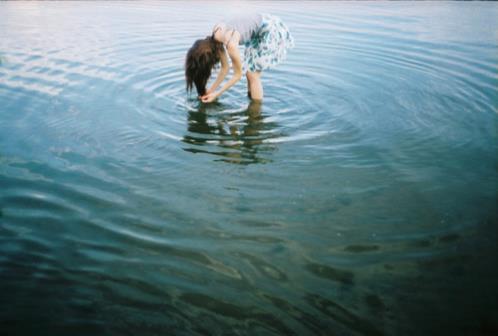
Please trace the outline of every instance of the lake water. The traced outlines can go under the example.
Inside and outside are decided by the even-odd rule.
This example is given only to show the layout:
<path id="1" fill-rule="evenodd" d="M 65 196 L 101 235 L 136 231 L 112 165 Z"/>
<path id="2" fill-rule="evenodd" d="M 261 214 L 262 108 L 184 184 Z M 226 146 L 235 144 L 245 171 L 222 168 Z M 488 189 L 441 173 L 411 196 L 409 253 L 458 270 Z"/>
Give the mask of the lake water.
<path id="1" fill-rule="evenodd" d="M 487 335 L 498 333 L 498 258 L 497 171 L 498 3 L 413 2 L 187 2 L 1 2 L 0 10 L 0 329 L 8 334 L 67 335 Z M 248 9 L 280 15 L 297 41 L 286 62 L 263 74 L 265 98 L 261 105 L 248 102 L 245 78 L 213 104 L 203 105 L 186 94 L 183 73 L 184 55 L 195 39 L 206 36 L 218 18 Z"/>

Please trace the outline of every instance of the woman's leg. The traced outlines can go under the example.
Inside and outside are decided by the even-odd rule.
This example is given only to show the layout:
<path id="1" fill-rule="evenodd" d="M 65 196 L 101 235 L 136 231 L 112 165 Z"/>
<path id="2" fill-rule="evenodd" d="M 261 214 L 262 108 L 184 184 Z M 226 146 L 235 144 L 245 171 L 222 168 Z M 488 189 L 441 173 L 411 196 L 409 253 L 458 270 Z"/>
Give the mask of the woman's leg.
<path id="1" fill-rule="evenodd" d="M 261 72 L 259 71 L 254 72 L 248 71 L 247 70 L 246 75 L 248 83 L 248 92 L 249 98 L 256 100 L 262 100 L 263 96 L 263 89 L 261 81 Z"/>

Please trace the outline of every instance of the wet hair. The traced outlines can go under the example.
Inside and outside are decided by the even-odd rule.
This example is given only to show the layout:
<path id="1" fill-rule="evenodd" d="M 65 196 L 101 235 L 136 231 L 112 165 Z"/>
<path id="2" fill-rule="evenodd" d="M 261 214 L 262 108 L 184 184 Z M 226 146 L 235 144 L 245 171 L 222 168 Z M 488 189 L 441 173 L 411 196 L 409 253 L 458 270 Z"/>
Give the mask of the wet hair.
<path id="1" fill-rule="evenodd" d="M 194 42 L 194 43 L 187 53 L 185 63 L 185 73 L 187 89 L 189 93 L 192 89 L 194 84 L 199 95 L 204 95 L 206 91 L 206 85 L 211 73 L 212 67 L 220 61 L 220 55 L 223 50 L 223 44 L 215 40 L 214 36 L 208 36 L 204 39 L 200 39 Z"/>

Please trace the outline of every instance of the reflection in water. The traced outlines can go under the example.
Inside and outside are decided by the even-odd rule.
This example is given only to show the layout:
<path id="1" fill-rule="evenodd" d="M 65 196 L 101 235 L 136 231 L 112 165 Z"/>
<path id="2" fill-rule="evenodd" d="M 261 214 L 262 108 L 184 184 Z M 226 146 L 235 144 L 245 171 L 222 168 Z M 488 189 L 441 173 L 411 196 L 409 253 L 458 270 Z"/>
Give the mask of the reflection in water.
<path id="1" fill-rule="evenodd" d="M 195 146 L 184 148 L 184 150 L 194 153 L 207 153 L 222 157 L 221 161 L 238 164 L 265 163 L 272 161 L 264 155 L 274 150 L 274 146 L 264 141 L 277 136 L 274 131 L 277 127 L 276 123 L 268 121 L 262 113 L 262 101 L 251 101 L 245 110 L 226 113 L 226 106 L 220 103 L 208 104 L 200 104 L 197 110 L 189 110 L 188 115 L 188 133 L 183 137 L 184 142 Z"/>

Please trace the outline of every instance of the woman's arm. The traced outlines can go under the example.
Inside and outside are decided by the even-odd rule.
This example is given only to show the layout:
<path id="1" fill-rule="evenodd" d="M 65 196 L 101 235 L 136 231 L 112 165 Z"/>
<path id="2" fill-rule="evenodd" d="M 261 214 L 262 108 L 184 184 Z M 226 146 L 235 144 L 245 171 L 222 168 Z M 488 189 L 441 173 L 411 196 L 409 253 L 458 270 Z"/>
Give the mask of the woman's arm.
<path id="1" fill-rule="evenodd" d="M 205 96 L 206 95 L 209 94 L 215 91 L 226 76 L 228 74 L 229 68 L 228 60 L 225 52 L 224 49 L 220 51 L 220 56 L 221 68 L 219 72 L 215 81 L 206 92 Z"/>
<path id="2" fill-rule="evenodd" d="M 242 75 L 242 66 L 240 54 L 238 47 L 238 43 L 241 35 L 237 32 L 235 32 L 229 42 L 227 46 L 228 55 L 229 55 L 232 62 L 233 72 L 234 72 L 232 78 L 226 82 L 220 90 L 216 92 L 212 92 L 201 97 L 202 101 L 207 103 L 213 101 L 237 82 L 241 79 Z"/>

